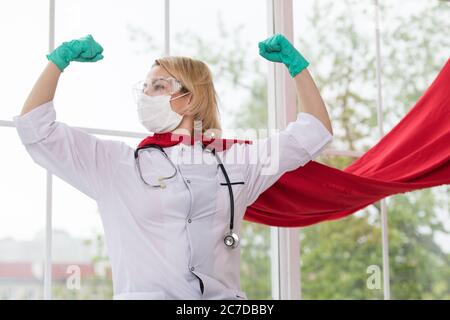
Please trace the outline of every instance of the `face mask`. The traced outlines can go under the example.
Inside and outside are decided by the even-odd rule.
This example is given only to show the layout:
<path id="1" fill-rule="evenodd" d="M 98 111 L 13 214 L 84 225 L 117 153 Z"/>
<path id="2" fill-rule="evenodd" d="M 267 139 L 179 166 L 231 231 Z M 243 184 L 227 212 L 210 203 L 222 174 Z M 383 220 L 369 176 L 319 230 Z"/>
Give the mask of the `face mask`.
<path id="1" fill-rule="evenodd" d="M 149 96 L 143 93 L 139 94 L 137 101 L 137 110 L 140 123 L 150 132 L 158 133 L 169 132 L 175 129 L 181 122 L 184 117 L 173 111 L 170 105 L 170 101 L 184 96 L 190 93 L 189 92 L 172 99 L 169 95 L 153 96 Z"/>

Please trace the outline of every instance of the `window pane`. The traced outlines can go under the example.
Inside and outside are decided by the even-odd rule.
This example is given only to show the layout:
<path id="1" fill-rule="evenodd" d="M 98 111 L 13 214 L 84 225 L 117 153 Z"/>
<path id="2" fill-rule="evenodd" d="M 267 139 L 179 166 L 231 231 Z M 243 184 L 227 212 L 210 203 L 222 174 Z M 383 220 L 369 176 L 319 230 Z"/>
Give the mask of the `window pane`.
<path id="1" fill-rule="evenodd" d="M 95 63 L 72 63 L 64 73 L 61 79 L 56 98 L 60 120 L 66 121 L 75 126 L 93 127 L 120 130 L 145 131 L 139 123 L 131 89 L 132 85 L 145 77 L 154 59 L 161 55 L 163 50 L 164 28 L 163 0 L 154 1 L 136 0 L 130 5 L 130 1 L 109 1 L 105 0 L 95 1 L 82 0 L 80 1 L 65 1 L 57 2 L 56 11 L 56 46 L 60 43 L 84 36 L 90 33 L 104 48 L 104 59 Z"/>
<path id="2" fill-rule="evenodd" d="M 431 188 L 393 196 L 389 200 L 389 219 L 391 286 L 391 295 L 393 299 L 450 299 L 450 263 L 450 244 L 449 189 L 447 185 Z M 448 2 L 419 0 L 409 1 L 407 6 L 394 2 L 384 0 L 382 2 L 385 7 L 384 13 L 383 48 L 383 75 L 386 113 L 393 115 L 387 126 L 391 127 L 406 114 L 431 83 L 450 56 L 450 27 L 449 23 L 450 9 Z"/>
<path id="3" fill-rule="evenodd" d="M 16 1 L 0 1 L 0 37 L 2 40 L 2 49 L 0 52 L 0 90 L 2 94 L 2 106 L 0 109 L 0 119 L 7 120 L 12 120 L 12 117 L 19 114 L 25 100 L 35 81 L 47 62 L 45 55 L 48 49 L 48 1 L 40 0 L 20 0 Z"/>
<path id="4" fill-rule="evenodd" d="M 326 0 L 318 1 L 305 1 L 295 0 L 294 5 L 294 44 L 310 63 L 309 69 L 318 86 L 332 120 L 335 138 L 333 148 L 352 150 L 362 150 L 370 147 L 377 139 L 376 135 L 371 137 L 370 132 L 377 133 L 375 126 L 376 114 L 376 94 L 373 75 L 373 60 L 375 52 L 373 25 L 367 21 L 372 21 L 372 0 L 339 2 Z M 300 230 L 301 242 L 301 274 L 302 298 L 307 299 L 379 299 L 383 297 L 382 284 L 382 266 L 381 227 L 378 203 L 339 221 L 323 222 Z M 337 168 L 344 168 L 355 159 L 344 157 L 329 157 L 321 156 L 315 160 Z M 368 284 L 368 278 L 373 274 L 374 280 Z"/>
<path id="5" fill-rule="evenodd" d="M 303 299 L 383 299 L 381 228 L 379 202 L 343 219 L 325 222 L 302 228 L 300 232 L 301 246 L 301 282 Z M 334 167 L 342 169 L 352 162 L 352 158 L 342 157 L 331 157 L 319 156 L 315 161 Z"/>
<path id="6" fill-rule="evenodd" d="M 54 197 L 53 202 L 54 218 L 53 226 L 54 230 L 53 237 L 53 298 L 58 299 L 112 299 L 113 293 L 110 264 L 108 258 L 105 242 L 103 226 L 96 202 L 54 175 L 53 191 Z M 123 141 L 131 146 L 137 145 L 139 139 L 128 139 L 105 136 L 98 136 L 99 138 Z"/>
<path id="7" fill-rule="evenodd" d="M 210 68 L 213 74 L 215 86 L 219 96 L 219 107 L 223 128 L 228 130 L 227 135 L 233 136 L 237 133 L 230 129 L 267 128 L 267 120 L 266 77 L 267 65 L 265 60 L 259 56 L 258 42 L 267 37 L 266 19 L 267 15 L 265 3 L 256 0 L 248 1 L 239 1 L 235 0 L 223 2 L 205 1 L 197 0 L 189 1 L 173 0 L 171 8 L 171 20 L 173 25 L 171 36 L 171 54 L 187 56 L 204 61 Z"/>
<path id="8" fill-rule="evenodd" d="M 9 152 L 2 152 L 2 164 L 0 168 L 0 192 L 2 196 L 0 204 L 0 299 L 41 299 L 43 295 L 43 271 L 45 252 L 46 182 L 46 171 L 36 166 L 21 143 L 15 128 L 0 128 L 0 133 L 3 143 L 2 147 Z"/>
<path id="9" fill-rule="evenodd" d="M 450 299 L 450 294 L 450 266 L 448 262 L 450 257 L 450 221 L 449 217 L 450 207 L 450 189 L 447 185 L 393 196 L 389 200 L 389 220 L 391 280 L 391 295 L 393 299 Z"/>
<path id="10" fill-rule="evenodd" d="M 107 256 L 104 249 L 104 236 L 99 213 L 95 202 L 74 188 L 55 176 L 54 181 L 54 199 L 53 203 L 54 209 L 53 240 L 53 299 L 112 299 L 112 285 L 107 273 L 103 268 L 109 267 Z"/>

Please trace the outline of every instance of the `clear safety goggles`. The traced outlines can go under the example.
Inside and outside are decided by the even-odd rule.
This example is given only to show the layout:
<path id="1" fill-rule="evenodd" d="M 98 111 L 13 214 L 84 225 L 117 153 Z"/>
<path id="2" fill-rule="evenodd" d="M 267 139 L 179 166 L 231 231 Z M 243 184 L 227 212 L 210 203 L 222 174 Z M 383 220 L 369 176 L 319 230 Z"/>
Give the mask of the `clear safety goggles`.
<path id="1" fill-rule="evenodd" d="M 149 96 L 171 95 L 175 93 L 183 88 L 182 84 L 179 81 L 172 77 L 155 77 L 157 78 L 152 78 L 147 81 L 140 81 L 133 86 L 133 90 L 137 93 L 143 93 Z"/>

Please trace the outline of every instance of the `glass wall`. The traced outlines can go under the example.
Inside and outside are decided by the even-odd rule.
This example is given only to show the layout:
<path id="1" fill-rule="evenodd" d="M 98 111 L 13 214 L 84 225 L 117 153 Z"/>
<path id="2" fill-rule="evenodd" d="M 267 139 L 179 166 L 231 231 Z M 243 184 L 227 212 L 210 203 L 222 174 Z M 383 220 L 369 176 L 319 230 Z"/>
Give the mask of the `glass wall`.
<path id="1" fill-rule="evenodd" d="M 19 112 L 27 95 L 31 89 L 37 77 L 42 70 L 46 60 L 45 55 L 48 51 L 48 39 L 49 13 L 48 1 L 40 0 L 35 1 L 27 0 L 20 0 L 16 1 L 2 1 L 0 4 L 0 35 L 4 44 L 11 49 L 7 50 L 2 50 L 0 62 L 0 69 L 2 72 L 0 75 L 0 84 L 2 95 L 2 106 L 0 109 L 0 119 L 9 120 Z"/>
<path id="2" fill-rule="evenodd" d="M 72 125 L 78 126 L 119 130 L 143 131 L 143 127 L 139 124 L 132 96 L 131 86 L 145 77 L 149 67 L 155 58 L 161 55 L 164 49 L 164 0 L 153 1 L 137 0 L 130 5 L 130 1 L 110 1 L 104 0 L 92 1 L 82 0 L 80 1 L 57 1 L 55 16 L 55 46 L 65 41 L 90 34 L 103 46 L 104 59 L 95 64 L 85 63 L 75 63 L 70 66 L 70 72 L 65 72 L 62 76 L 55 101 L 58 107 L 58 116 L 60 120 L 68 122 Z"/>
<path id="3" fill-rule="evenodd" d="M 44 258 L 46 199 L 46 171 L 34 165 L 23 148 L 17 134 L 10 128 L 0 128 L 0 133 L 9 146 L 8 152 L 2 152 L 2 164 L 0 168 L 0 192 L 1 196 L 0 208 L 0 299 L 37 299 L 42 297 L 42 293 Z"/>
<path id="4" fill-rule="evenodd" d="M 22 146 L 13 127 L 0 127 L 0 133 L 2 144 L 2 152 L 0 173 L 0 299 L 40 299 L 43 295 L 43 283 L 46 188 L 46 172 L 32 162 Z M 42 67 L 42 60 L 48 50 L 48 1 L 1 1 L 0 6 L 0 35 L 3 44 L 0 56 L 0 83 L 2 98 L 0 113 L 0 120 L 9 120 L 20 111 L 26 97 Z M 31 37 L 29 25 L 33 25 Z"/>
<path id="5" fill-rule="evenodd" d="M 449 186 L 441 186 L 393 196 L 388 199 L 389 216 L 391 293 L 393 299 L 450 299 L 450 224 L 449 207 L 450 197 Z M 448 18 L 450 14 L 449 2 L 416 0 L 408 2 L 408 7 L 396 2 L 383 0 L 382 21 L 384 27 L 382 31 L 384 96 L 386 117 L 385 126 L 388 130 L 397 123 L 413 105 L 431 83 L 450 56 L 450 26 Z"/>

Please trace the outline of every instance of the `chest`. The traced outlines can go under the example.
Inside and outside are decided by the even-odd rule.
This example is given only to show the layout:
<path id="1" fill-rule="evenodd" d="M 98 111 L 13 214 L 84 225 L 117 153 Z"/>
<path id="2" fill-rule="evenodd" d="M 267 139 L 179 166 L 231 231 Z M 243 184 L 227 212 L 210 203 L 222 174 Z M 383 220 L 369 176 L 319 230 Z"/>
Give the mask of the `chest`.
<path id="1" fill-rule="evenodd" d="M 164 149 L 165 153 L 153 148 L 140 153 L 136 162 L 134 158 L 122 164 L 118 172 L 115 187 L 120 197 L 126 202 L 130 210 L 138 219 L 167 222 L 174 220 L 183 221 L 189 218 L 213 218 L 226 221 L 231 205 L 230 191 L 231 192 L 237 217 L 244 209 L 246 186 L 242 165 L 224 164 L 225 174 L 215 156 L 209 152 L 202 150 L 201 146 L 177 146 Z M 231 184 L 229 189 L 227 183 L 226 175 Z"/>

